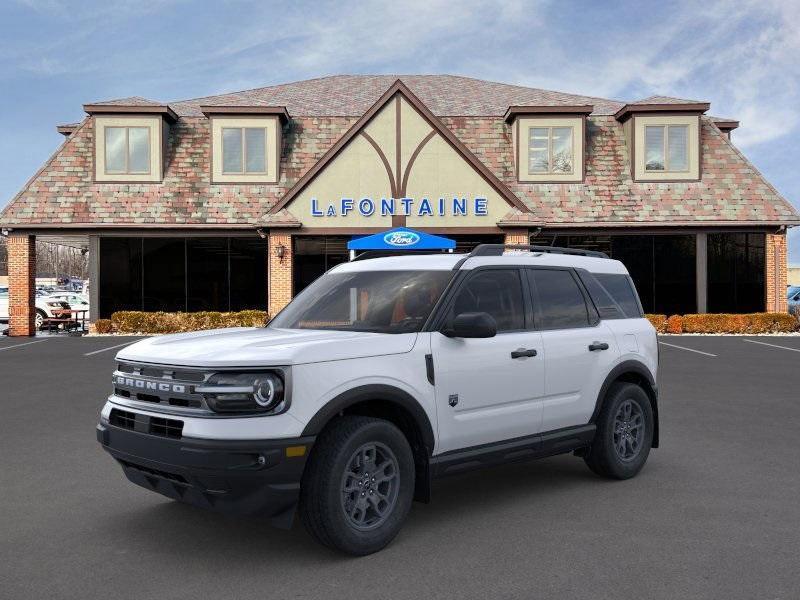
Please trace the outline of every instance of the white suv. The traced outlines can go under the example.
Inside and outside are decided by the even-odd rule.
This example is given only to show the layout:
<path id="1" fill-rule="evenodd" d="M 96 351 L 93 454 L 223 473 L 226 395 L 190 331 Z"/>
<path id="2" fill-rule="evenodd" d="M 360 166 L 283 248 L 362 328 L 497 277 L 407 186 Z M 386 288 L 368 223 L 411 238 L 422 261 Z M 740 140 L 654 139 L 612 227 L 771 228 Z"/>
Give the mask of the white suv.
<path id="1" fill-rule="evenodd" d="M 656 333 L 644 316 L 633 284 L 623 264 L 598 253 L 552 248 L 483 245 L 470 254 L 415 255 L 354 261 L 336 266 L 299 294 L 266 328 L 217 330 L 150 338 L 127 347 L 118 354 L 112 394 L 103 408 L 97 437 L 131 481 L 172 498 L 202 506 L 271 517 L 275 525 L 290 526 L 297 507 L 309 531 L 322 543 L 352 554 L 367 554 L 383 548 L 398 533 L 413 500 L 430 501 L 431 479 L 485 465 L 572 452 L 583 458 L 593 472 L 622 480 L 637 475 L 658 440 Z"/>

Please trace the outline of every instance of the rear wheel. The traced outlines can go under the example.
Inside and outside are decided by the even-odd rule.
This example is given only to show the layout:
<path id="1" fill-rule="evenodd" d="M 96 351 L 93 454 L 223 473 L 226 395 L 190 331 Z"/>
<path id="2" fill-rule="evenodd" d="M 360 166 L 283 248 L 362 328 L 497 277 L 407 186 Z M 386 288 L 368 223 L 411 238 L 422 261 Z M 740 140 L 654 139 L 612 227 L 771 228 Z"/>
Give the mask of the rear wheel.
<path id="1" fill-rule="evenodd" d="M 584 459 L 591 470 L 602 476 L 618 479 L 626 479 L 635 476 L 643 467 L 648 457 L 652 442 L 653 432 L 653 418 L 652 407 L 645 391 L 637 385 L 630 383 L 614 383 L 609 390 L 597 420 L 597 429 L 594 441 Z"/>
<path id="2" fill-rule="evenodd" d="M 382 549 L 397 535 L 410 509 L 414 490 L 414 460 L 409 444 L 400 430 L 386 420 L 360 416 L 344 416 L 328 427 L 318 438 L 301 483 L 300 514 L 307 529 L 317 540 L 328 546 L 353 555 L 366 555 Z"/>

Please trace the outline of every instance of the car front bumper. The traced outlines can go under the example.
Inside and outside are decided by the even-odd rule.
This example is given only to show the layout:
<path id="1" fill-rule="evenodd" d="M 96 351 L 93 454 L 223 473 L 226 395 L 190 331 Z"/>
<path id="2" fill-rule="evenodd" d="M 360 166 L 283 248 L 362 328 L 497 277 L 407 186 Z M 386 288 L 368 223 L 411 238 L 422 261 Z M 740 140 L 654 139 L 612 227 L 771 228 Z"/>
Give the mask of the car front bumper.
<path id="1" fill-rule="evenodd" d="M 101 422 L 96 428 L 98 442 L 121 466 L 126 476 L 131 482 L 174 499 L 198 506 L 228 513 L 268 517 L 274 525 L 287 528 L 291 526 L 299 496 L 301 477 L 315 437 L 268 440 L 210 440 L 194 438 L 171 439 L 119 427 Z"/>

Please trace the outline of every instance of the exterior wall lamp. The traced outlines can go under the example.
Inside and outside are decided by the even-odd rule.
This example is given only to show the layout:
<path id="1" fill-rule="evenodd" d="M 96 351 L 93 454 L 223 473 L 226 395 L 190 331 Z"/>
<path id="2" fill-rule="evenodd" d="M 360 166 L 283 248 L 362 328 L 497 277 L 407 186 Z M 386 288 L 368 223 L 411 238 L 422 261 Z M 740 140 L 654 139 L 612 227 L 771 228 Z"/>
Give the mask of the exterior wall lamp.
<path id="1" fill-rule="evenodd" d="M 286 247 L 282 244 L 278 244 L 274 252 L 282 265 L 283 261 L 286 251 Z"/>

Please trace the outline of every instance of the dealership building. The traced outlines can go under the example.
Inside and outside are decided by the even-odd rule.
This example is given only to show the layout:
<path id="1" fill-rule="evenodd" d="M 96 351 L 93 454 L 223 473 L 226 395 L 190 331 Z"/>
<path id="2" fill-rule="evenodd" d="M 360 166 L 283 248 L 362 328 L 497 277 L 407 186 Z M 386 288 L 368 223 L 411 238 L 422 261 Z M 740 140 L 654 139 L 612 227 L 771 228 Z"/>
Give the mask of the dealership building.
<path id="1" fill-rule="evenodd" d="M 92 317 L 107 317 L 117 310 L 184 311 L 265 308 L 273 315 L 323 271 L 349 258 L 347 244 L 362 236 L 401 227 L 452 239 L 458 252 L 482 243 L 531 243 L 600 250 L 625 263 L 637 285 L 646 312 L 665 313 L 786 311 L 786 228 L 800 223 L 800 216 L 735 146 L 736 120 L 710 116 L 708 102 L 659 96 L 624 102 L 445 75 L 329 77 L 171 103 L 135 97 L 84 105 L 87 116 L 79 123 L 58 126 L 66 140 L 0 214 L 0 225 L 8 238 L 11 335 L 32 335 L 36 239 L 82 247 L 89 251 Z"/>

